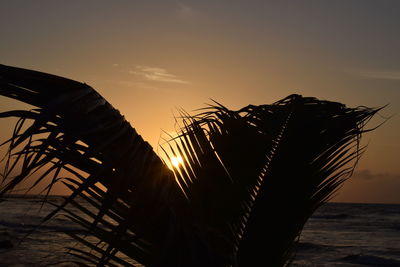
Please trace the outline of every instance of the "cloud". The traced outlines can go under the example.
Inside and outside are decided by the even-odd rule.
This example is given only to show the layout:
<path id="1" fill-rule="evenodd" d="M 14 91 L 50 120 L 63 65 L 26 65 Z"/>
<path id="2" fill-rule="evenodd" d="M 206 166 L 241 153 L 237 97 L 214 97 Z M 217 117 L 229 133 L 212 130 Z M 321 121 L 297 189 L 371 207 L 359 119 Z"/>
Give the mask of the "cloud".
<path id="1" fill-rule="evenodd" d="M 353 175 L 354 179 L 355 178 L 366 180 L 371 180 L 378 179 L 382 180 L 385 179 L 396 180 L 400 181 L 400 174 L 382 173 L 374 173 L 369 170 L 362 170 L 358 171 L 355 171 Z"/>
<path id="2" fill-rule="evenodd" d="M 362 71 L 358 73 L 361 77 L 372 79 L 394 80 L 400 80 L 400 70 L 395 70 L 391 71 Z"/>
<path id="3" fill-rule="evenodd" d="M 166 70 L 162 68 L 145 66 L 137 66 L 132 70 L 127 71 L 131 74 L 138 76 L 147 80 L 160 82 L 175 83 L 180 83 L 184 84 L 188 83 L 188 82 L 181 79 L 175 75 L 174 75 L 170 73 Z"/>
<path id="4" fill-rule="evenodd" d="M 177 8 L 176 13 L 179 18 L 181 18 L 185 19 L 193 17 L 195 13 L 195 11 L 192 7 L 187 5 L 188 4 L 179 3 Z"/>

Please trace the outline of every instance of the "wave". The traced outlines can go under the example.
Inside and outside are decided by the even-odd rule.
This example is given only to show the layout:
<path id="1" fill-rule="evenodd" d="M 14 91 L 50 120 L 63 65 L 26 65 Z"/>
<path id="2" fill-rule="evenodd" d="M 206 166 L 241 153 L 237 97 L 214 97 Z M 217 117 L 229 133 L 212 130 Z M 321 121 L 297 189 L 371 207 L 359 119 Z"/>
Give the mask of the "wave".
<path id="1" fill-rule="evenodd" d="M 341 213 L 339 214 L 323 214 L 325 215 L 320 214 L 314 215 L 313 218 L 322 219 L 344 219 L 349 217 L 349 215 L 345 213 Z"/>
<path id="2" fill-rule="evenodd" d="M 50 225 L 42 224 L 44 225 L 34 224 L 25 224 L 8 222 L 4 221 L 0 221 L 0 225 L 8 228 L 13 230 L 15 232 L 23 233 L 27 233 L 32 232 L 32 230 L 45 232 L 65 232 L 79 234 L 87 234 L 87 232 L 84 228 L 77 226 L 66 226 Z"/>
<path id="3" fill-rule="evenodd" d="M 370 255 L 356 254 L 352 254 L 345 257 L 338 259 L 338 261 L 347 262 L 347 263 L 364 265 L 369 266 L 379 266 L 383 267 L 400 266 L 400 261 L 397 260 Z"/>
<path id="4" fill-rule="evenodd" d="M 396 224 L 394 224 L 390 227 L 389 228 L 389 229 L 397 231 L 400 231 L 400 226 L 397 222 Z"/>
<path id="5" fill-rule="evenodd" d="M 307 242 L 299 242 L 296 247 L 297 247 L 297 250 L 322 250 L 327 248 L 329 246 L 318 244 Z"/>
<path id="6" fill-rule="evenodd" d="M 308 242 L 299 242 L 296 247 L 298 251 L 311 251 L 309 250 L 315 251 L 319 251 L 323 250 L 328 251 L 332 251 L 336 249 L 345 248 L 350 248 L 354 246 L 342 246 L 344 245 L 339 246 L 331 245 L 319 244 Z"/>

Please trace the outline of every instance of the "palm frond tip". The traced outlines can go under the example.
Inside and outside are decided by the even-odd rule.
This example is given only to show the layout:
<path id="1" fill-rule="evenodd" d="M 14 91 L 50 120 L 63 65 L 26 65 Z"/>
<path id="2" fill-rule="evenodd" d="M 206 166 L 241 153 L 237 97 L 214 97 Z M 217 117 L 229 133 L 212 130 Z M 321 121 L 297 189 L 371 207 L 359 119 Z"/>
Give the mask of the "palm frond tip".
<path id="1" fill-rule="evenodd" d="M 351 173 L 364 148 L 359 146 L 361 135 L 365 132 L 364 125 L 380 110 L 366 107 L 348 108 L 342 104 L 294 94 L 270 105 L 248 106 L 234 112 L 216 102 L 192 116 L 182 111 L 182 127 L 178 137 L 172 138 L 163 151 L 172 151 L 168 158 L 180 156 L 183 162 L 170 170 L 120 113 L 93 89 L 87 85 L 53 75 L 0 65 L 0 94 L 33 105 L 35 109 L 28 111 L 10 111 L 1 113 L 0 117 L 19 117 L 12 137 L 5 143 L 9 146 L 5 164 L 5 173 L 0 189 L 0 197 L 10 192 L 34 172 L 42 172 L 33 187 L 51 177 L 46 194 L 50 193 L 52 185 L 62 178 L 60 172 L 67 172 L 72 176 L 61 180 L 73 192 L 44 221 L 63 209 L 70 219 L 85 228 L 105 246 L 100 247 L 76 235 L 71 235 L 95 254 L 76 248 L 69 251 L 81 261 L 104 266 L 132 265 L 136 262 L 145 266 L 255 266 L 262 262 L 271 266 L 282 266 L 289 263 L 297 239 L 306 221 L 319 206 L 326 202 Z M 118 257 L 118 251 L 134 261 L 129 262 Z"/>

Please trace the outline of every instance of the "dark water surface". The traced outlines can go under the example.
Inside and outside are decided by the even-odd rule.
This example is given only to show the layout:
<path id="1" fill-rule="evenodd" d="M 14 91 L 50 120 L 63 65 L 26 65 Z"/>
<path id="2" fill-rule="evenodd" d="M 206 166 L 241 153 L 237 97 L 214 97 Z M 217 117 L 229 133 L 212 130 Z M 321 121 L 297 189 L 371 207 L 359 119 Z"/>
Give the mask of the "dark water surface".
<path id="1" fill-rule="evenodd" d="M 328 203 L 319 209 L 308 222 L 303 231 L 295 259 L 291 266 L 400 266 L 400 205 L 372 204 Z M 0 204 L 0 267 L 65 266 L 71 266 L 70 261 L 76 259 L 65 254 L 65 246 L 77 247 L 77 243 L 60 231 L 65 231 L 80 235 L 84 233 L 81 228 L 62 216 L 58 216 L 39 228 L 20 243 L 19 240 L 32 230 L 38 223 L 42 217 L 53 208 L 49 205 L 44 205 L 40 211 L 41 200 L 33 198 L 12 198 Z M 54 198 L 54 201 L 61 201 L 61 199 Z"/>
<path id="2" fill-rule="evenodd" d="M 307 223 L 302 233 L 298 250 L 293 266 L 400 266 L 400 205 L 376 204 L 328 203 L 319 209 Z"/>

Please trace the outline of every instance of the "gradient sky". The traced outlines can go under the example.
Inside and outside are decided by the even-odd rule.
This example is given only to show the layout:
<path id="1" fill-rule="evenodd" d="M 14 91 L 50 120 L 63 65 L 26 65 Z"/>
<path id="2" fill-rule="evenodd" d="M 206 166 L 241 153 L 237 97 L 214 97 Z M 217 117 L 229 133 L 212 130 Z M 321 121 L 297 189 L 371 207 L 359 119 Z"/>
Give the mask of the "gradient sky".
<path id="1" fill-rule="evenodd" d="M 355 174 L 340 190 L 334 201 L 400 203 L 400 134 L 400 1 L 339 0 L 335 1 L 180 1 L 88 0 L 82 1 L 40 0 L 2 0 L 0 4 L 0 63 L 47 72 L 87 83 L 93 87 L 121 112 L 148 142 L 156 148 L 162 130 L 173 131 L 176 107 L 191 111 L 214 99 L 233 110 L 249 104 L 269 104 L 293 93 L 341 102 L 351 107 L 362 105 L 374 107 L 390 104 L 381 114 L 393 117 L 377 130 L 364 136 L 363 143 L 369 146 L 357 168 Z M 1 110 L 19 107 L 15 102 L 0 97 Z M 2 137 L 11 127 L 1 121 Z M 379 118 L 371 122 L 371 127 L 384 120 Z"/>

